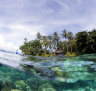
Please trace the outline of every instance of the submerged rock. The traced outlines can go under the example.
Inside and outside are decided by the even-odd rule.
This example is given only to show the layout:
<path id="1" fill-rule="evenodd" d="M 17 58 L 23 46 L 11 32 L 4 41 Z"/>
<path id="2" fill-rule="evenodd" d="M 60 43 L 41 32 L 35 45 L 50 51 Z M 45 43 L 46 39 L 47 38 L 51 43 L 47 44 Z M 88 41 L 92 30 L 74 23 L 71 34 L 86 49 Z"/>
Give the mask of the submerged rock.
<path id="1" fill-rule="evenodd" d="M 6 86 L 2 88 L 1 91 L 11 91 L 11 89 L 13 88 L 9 87 Z"/>
<path id="2" fill-rule="evenodd" d="M 15 87 L 22 90 L 25 90 L 27 85 L 24 81 L 25 80 L 19 80 L 21 81 L 16 81 L 15 83 Z"/>
<path id="3" fill-rule="evenodd" d="M 12 87 L 13 87 L 13 83 L 12 80 L 6 79 L 4 80 L 3 81 L 3 86 Z"/>
<path id="4" fill-rule="evenodd" d="M 78 81 L 78 79 L 74 78 L 69 78 L 68 80 L 67 78 L 67 83 L 74 83 Z"/>
<path id="5" fill-rule="evenodd" d="M 64 72 L 59 68 L 61 67 L 55 67 L 51 69 L 54 71 L 55 75 L 62 76 L 64 75 Z"/>
<path id="6" fill-rule="evenodd" d="M 13 89 L 10 91 L 22 91 L 24 90 Z"/>
<path id="7" fill-rule="evenodd" d="M 46 83 L 42 85 L 38 88 L 38 91 L 56 91 L 52 86 L 50 83 Z"/>
<path id="8" fill-rule="evenodd" d="M 86 87 L 86 91 L 90 91 L 90 87 Z"/>
<path id="9" fill-rule="evenodd" d="M 67 80 L 63 77 L 56 77 L 55 80 L 61 82 L 66 82 Z"/>
<path id="10" fill-rule="evenodd" d="M 46 81 L 36 77 L 32 77 L 28 79 L 27 78 L 26 82 L 31 89 L 35 89 L 32 91 L 38 90 L 39 86 L 43 84 L 43 83 Z M 27 87 L 27 89 L 28 89 L 28 88 Z"/>

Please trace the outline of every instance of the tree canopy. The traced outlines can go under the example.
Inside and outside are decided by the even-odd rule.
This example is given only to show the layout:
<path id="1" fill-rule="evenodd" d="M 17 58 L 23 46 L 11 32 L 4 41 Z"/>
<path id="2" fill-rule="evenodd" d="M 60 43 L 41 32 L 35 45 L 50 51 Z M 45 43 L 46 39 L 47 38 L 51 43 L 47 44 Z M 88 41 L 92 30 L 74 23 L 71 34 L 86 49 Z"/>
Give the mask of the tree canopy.
<path id="1" fill-rule="evenodd" d="M 35 40 L 27 42 L 25 44 L 20 47 L 20 48 L 24 54 L 29 55 L 34 55 L 38 54 L 41 55 L 41 53 L 45 50 L 43 50 L 41 45 L 39 41 L 38 40 Z"/>
<path id="2" fill-rule="evenodd" d="M 63 52 L 67 53 L 70 52 L 70 53 L 74 52 L 78 54 L 91 53 L 96 53 L 96 29 L 91 30 L 93 31 L 86 32 L 88 31 L 83 31 L 79 32 L 76 34 L 74 34 L 70 31 L 68 31 L 64 29 L 62 32 L 61 36 L 56 32 L 53 33 L 53 36 L 52 34 L 47 36 L 45 35 L 42 36 L 40 33 L 37 33 L 36 38 L 35 40 L 28 41 L 26 37 L 24 40 L 24 43 L 20 48 L 24 54 L 30 55 L 34 55 L 39 54 L 37 55 L 42 55 L 42 53 L 46 54 L 48 53 L 52 53 L 54 49 L 55 51 L 57 47 L 58 49 L 58 47 L 63 50 Z"/>

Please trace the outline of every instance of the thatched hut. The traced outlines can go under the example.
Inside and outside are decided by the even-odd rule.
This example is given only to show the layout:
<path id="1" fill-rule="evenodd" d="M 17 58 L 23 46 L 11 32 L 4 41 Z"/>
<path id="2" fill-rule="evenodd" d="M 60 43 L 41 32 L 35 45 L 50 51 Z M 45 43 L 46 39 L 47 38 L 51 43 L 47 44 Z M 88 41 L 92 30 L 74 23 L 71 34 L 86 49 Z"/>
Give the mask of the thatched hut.
<path id="1" fill-rule="evenodd" d="M 64 52 L 59 48 L 58 47 L 55 51 L 55 55 L 59 56 L 60 55 L 64 55 Z"/>

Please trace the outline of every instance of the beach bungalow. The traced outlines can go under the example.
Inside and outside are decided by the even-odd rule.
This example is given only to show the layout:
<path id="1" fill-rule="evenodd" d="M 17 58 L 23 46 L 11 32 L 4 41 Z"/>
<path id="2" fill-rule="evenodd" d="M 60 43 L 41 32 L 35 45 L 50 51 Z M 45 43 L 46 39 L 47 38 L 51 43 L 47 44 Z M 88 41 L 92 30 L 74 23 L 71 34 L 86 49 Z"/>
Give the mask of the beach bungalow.
<path id="1" fill-rule="evenodd" d="M 55 55 L 57 56 L 64 55 L 64 52 L 59 48 L 58 47 L 55 51 Z"/>

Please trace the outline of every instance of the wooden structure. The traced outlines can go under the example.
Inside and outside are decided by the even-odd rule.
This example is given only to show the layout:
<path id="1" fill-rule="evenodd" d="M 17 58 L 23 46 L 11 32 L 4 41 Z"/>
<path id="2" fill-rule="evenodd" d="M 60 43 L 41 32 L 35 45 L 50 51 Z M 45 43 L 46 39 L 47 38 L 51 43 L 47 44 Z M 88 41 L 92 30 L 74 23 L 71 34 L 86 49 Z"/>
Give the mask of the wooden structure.
<path id="1" fill-rule="evenodd" d="M 64 52 L 59 48 L 58 47 L 55 51 L 55 55 L 60 56 L 60 55 L 64 55 Z"/>

